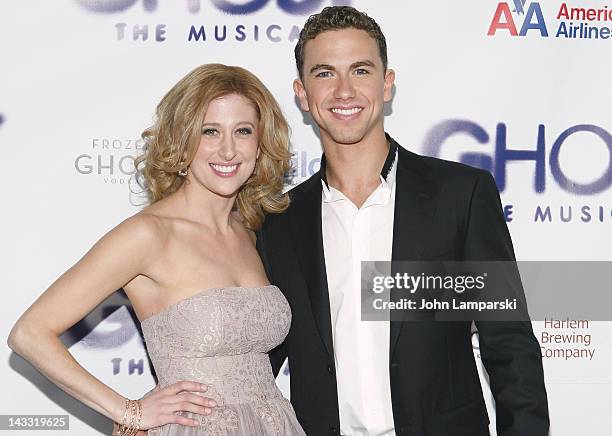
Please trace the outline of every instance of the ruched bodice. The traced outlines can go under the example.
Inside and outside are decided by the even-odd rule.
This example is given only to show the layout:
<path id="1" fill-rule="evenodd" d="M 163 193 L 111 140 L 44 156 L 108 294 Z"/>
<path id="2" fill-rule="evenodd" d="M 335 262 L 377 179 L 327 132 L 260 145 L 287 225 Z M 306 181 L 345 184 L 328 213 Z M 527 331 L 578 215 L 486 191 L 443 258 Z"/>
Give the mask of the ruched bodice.
<path id="1" fill-rule="evenodd" d="M 202 426 L 193 428 L 172 424 L 149 431 L 149 435 L 175 436 L 180 435 L 303 435 L 290 404 L 282 395 L 276 385 L 267 353 L 282 342 L 288 332 L 291 320 L 291 312 L 287 301 L 275 285 L 254 288 L 236 287 L 207 289 L 183 300 L 142 321 L 142 327 L 148 351 L 157 375 L 160 387 L 165 387 L 175 382 L 185 380 L 202 382 L 209 387 L 204 395 L 214 399 L 218 405 L 210 415 L 206 416 L 183 413 L 200 420 Z"/>

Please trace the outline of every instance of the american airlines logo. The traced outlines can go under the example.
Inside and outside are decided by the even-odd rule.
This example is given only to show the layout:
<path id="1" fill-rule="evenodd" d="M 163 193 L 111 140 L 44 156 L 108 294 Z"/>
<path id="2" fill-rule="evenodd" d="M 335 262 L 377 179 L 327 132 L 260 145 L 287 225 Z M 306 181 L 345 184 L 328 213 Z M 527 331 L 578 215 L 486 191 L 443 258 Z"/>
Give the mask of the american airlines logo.
<path id="1" fill-rule="evenodd" d="M 526 0 L 513 0 L 513 2 L 502 2 L 498 3 L 489 26 L 487 36 L 505 35 L 513 37 L 524 37 L 530 34 L 544 38 L 549 38 L 549 28 L 555 30 L 550 36 L 562 39 L 600 40 L 606 40 L 612 38 L 612 9 L 605 5 L 598 8 L 588 8 L 581 5 L 575 5 L 563 2 L 556 11 L 554 16 L 546 18 L 539 2 L 530 2 L 528 5 Z"/>

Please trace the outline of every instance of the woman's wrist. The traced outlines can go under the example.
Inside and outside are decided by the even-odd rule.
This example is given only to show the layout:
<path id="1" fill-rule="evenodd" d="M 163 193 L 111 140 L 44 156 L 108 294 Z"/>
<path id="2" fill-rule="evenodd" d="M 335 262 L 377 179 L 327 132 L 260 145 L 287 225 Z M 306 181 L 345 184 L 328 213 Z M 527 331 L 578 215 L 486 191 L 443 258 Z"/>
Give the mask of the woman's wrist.
<path id="1" fill-rule="evenodd" d="M 140 400 L 133 400 L 125 399 L 125 407 L 123 416 L 119 426 L 118 434 L 121 436 L 135 436 L 141 428 L 142 422 L 142 405 Z"/>
<path id="2" fill-rule="evenodd" d="M 127 398 L 126 398 L 118 394 L 113 399 L 111 408 L 110 413 L 111 414 L 110 418 L 117 424 L 121 425 L 125 415 L 126 411 L 126 404 Z"/>

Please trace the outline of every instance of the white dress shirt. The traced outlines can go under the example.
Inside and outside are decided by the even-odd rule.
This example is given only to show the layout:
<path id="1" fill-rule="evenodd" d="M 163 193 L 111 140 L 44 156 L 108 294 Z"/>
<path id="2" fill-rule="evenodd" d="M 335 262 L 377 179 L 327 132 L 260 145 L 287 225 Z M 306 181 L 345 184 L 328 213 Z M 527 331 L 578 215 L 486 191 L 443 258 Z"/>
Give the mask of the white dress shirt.
<path id="1" fill-rule="evenodd" d="M 329 186 L 323 179 L 322 212 L 322 232 L 328 285 L 336 371 L 341 434 L 348 436 L 386 436 L 395 434 L 392 410 L 389 374 L 389 322 L 379 321 L 361 321 L 361 261 L 391 261 L 395 197 L 395 178 L 397 162 L 397 151 L 392 149 L 394 160 L 385 178 L 381 174 L 381 183 L 359 209 L 341 191 Z"/>

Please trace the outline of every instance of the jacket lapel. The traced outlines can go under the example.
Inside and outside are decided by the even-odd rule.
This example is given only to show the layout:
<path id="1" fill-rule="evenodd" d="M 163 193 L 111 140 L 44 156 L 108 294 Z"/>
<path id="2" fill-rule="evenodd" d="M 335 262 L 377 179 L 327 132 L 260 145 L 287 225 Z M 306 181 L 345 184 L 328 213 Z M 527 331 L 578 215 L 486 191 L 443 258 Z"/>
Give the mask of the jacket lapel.
<path id="1" fill-rule="evenodd" d="M 421 157 L 400 147 L 398 147 L 398 165 L 396 175 L 396 189 L 392 253 L 392 261 L 399 261 L 422 260 L 423 253 L 428 244 L 427 235 L 432 234 L 427 229 L 431 224 L 434 213 L 434 198 L 438 188 L 437 184 L 428 178 L 428 167 Z M 389 357 L 392 358 L 399 335 L 403 326 L 408 321 L 390 321 L 390 350 Z M 391 300 L 398 300 L 402 294 L 391 292 Z"/>
<path id="2" fill-rule="evenodd" d="M 295 200 L 290 219 L 291 231 L 301 270 L 307 284 L 313 315 L 321 338 L 328 353 L 333 363 L 333 346 L 328 288 L 323 245 L 321 209 L 322 193 L 321 180 L 320 175 L 311 178 L 302 192 L 300 198 Z"/>
<path id="3" fill-rule="evenodd" d="M 306 182 L 303 190 L 291 208 L 290 223 L 291 232 L 300 267 L 308 288 L 311 307 L 320 337 L 330 358 L 333 363 L 333 346 L 328 286 L 326 272 L 322 233 L 321 205 L 322 195 L 321 178 L 319 174 Z M 428 168 L 422 158 L 400 147 L 398 149 L 398 159 L 396 177 L 396 190 L 392 252 L 392 261 L 420 260 L 428 243 L 427 236 L 430 232 L 424 231 L 431 223 L 435 211 L 433 199 L 438 189 L 437 184 L 428 178 Z M 390 321 L 390 360 L 393 355 L 400 332 L 405 322 L 399 321 Z"/>

